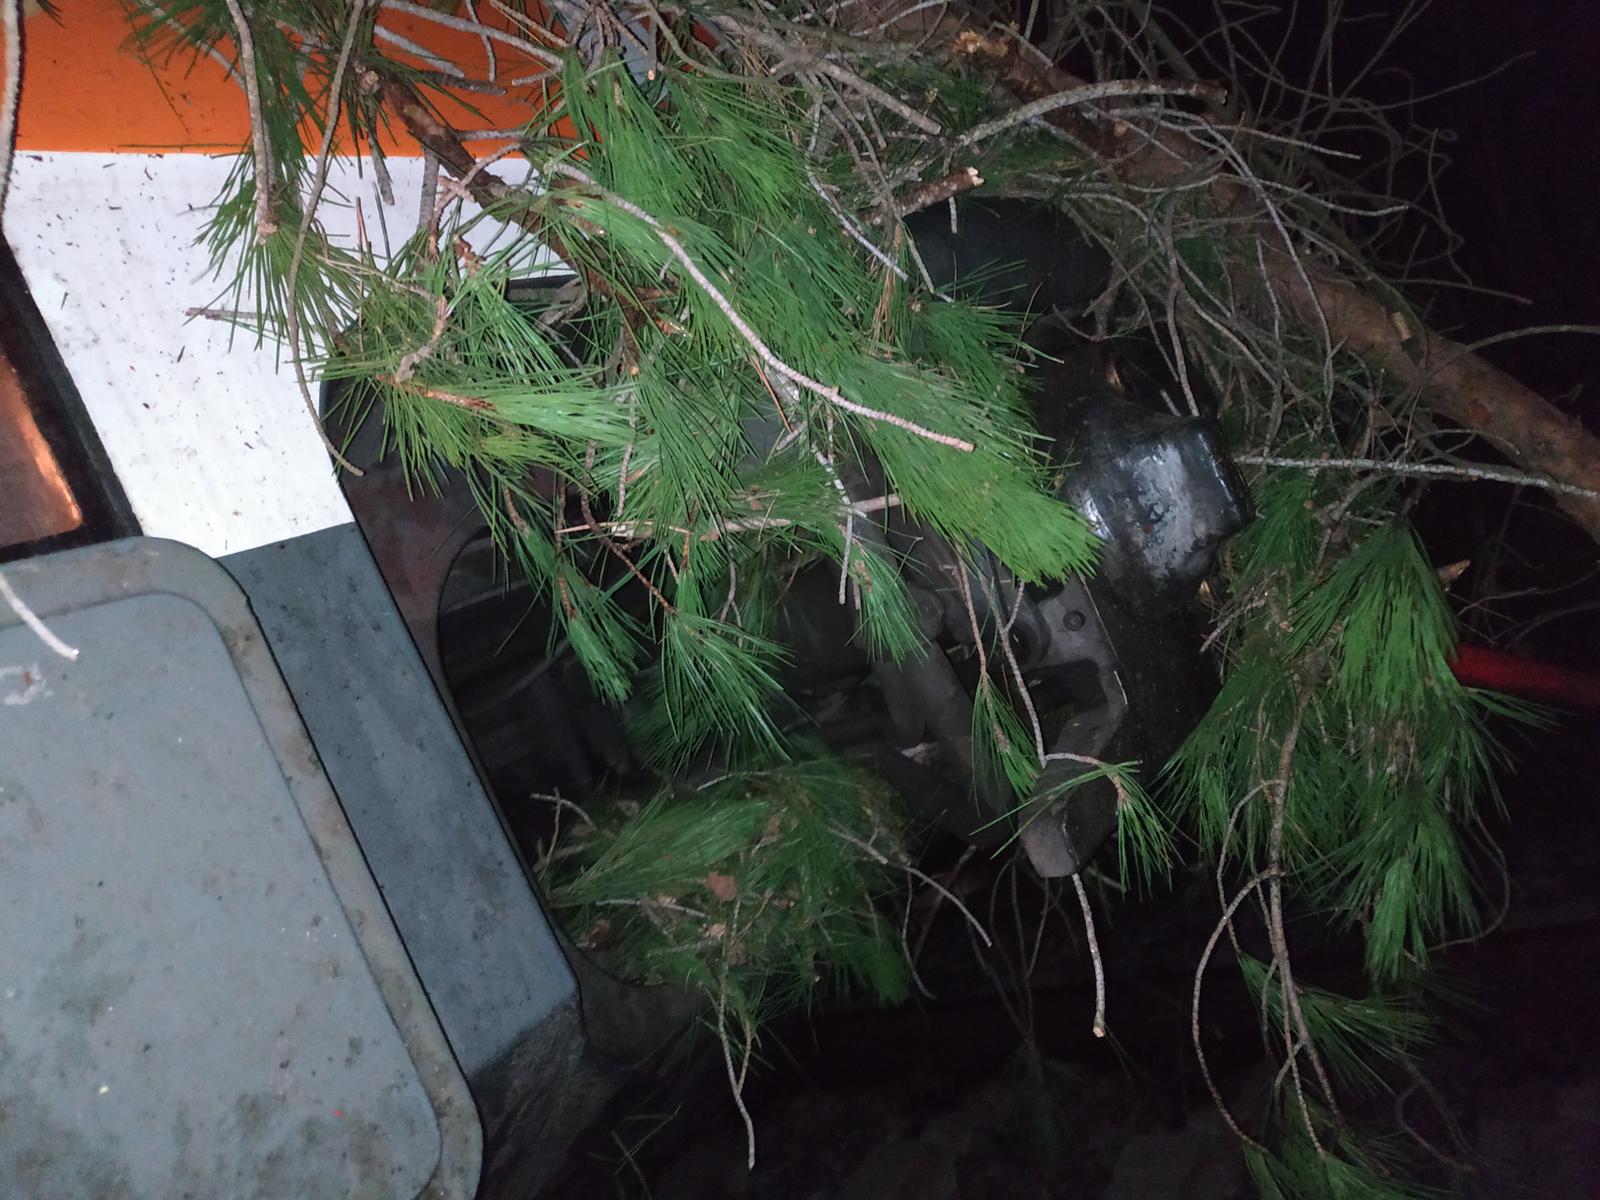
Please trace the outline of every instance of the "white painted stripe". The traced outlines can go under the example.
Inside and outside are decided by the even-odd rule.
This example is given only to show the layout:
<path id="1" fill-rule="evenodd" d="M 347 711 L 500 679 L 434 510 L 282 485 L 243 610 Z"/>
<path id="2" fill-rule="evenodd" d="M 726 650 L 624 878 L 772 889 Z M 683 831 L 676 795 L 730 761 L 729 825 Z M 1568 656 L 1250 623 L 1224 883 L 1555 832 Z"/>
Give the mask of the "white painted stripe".
<path id="1" fill-rule="evenodd" d="M 230 159 L 190 155 L 139 155 L 48 152 L 17 156 L 4 232 L 145 533 L 190 544 L 215 557 L 349 522 L 351 517 L 287 364 L 280 364 L 275 346 L 257 347 L 252 336 L 212 321 L 186 319 L 187 309 L 215 305 L 221 287 L 196 237 L 233 164 Z M 391 244 L 397 246 L 416 229 L 421 167 L 419 160 L 391 160 L 397 203 L 382 213 Z M 369 237 L 383 246 L 372 179 L 340 164 L 330 176 L 330 191 L 348 199 L 361 194 Z M 329 203 L 322 215 L 331 237 L 354 238 L 354 206 Z"/>

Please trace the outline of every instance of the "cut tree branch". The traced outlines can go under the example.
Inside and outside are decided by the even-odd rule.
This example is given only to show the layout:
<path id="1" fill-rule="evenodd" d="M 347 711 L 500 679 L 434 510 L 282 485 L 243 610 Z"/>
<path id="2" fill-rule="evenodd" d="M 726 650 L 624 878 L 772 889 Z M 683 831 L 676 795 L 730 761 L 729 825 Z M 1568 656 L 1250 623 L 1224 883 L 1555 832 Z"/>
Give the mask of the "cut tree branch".
<path id="1" fill-rule="evenodd" d="M 953 170 L 944 175 L 919 185 L 908 192 L 894 203 L 898 216 L 904 217 L 945 202 L 957 195 L 982 185 L 984 180 L 975 167 L 969 166 Z"/>

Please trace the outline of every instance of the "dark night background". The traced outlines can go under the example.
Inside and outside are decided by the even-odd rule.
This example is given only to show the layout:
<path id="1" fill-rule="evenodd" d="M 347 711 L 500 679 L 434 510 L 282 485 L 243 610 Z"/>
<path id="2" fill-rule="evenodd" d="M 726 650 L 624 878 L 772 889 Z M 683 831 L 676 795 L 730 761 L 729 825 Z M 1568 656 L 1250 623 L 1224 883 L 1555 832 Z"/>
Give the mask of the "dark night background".
<path id="1" fill-rule="evenodd" d="M 1219 1197 L 1242 1194 L 1238 1151 L 1213 1115 L 1190 1060 L 1187 999 L 1194 932 L 1216 918 L 1202 891 L 1193 923 L 1172 912 L 1183 896 L 1107 914 L 1105 933 L 1115 1044 L 1089 1039 L 1089 981 L 1081 957 L 1041 966 L 1032 1003 L 1043 1066 L 1029 1074 L 1014 1023 L 982 986 L 891 1018 L 849 1009 L 775 1031 L 764 1076 L 750 1091 L 763 1159 L 754 1177 L 745 1173 L 743 1132 L 719 1074 L 690 1097 L 639 1097 L 590 1151 L 592 1169 L 573 1194 L 648 1194 L 668 1200 L 755 1197 Z M 1494 823 L 1509 865 L 1511 905 L 1505 924 L 1480 944 L 1448 952 L 1443 964 L 1459 999 L 1425 1065 L 1448 1117 L 1416 1091 L 1398 1115 L 1388 1095 L 1366 1106 L 1363 1117 L 1433 1164 L 1435 1182 L 1458 1195 L 1560 1199 L 1600 1196 L 1600 1060 L 1593 1021 L 1600 1005 L 1600 713 L 1564 713 L 1548 732 L 1506 731 L 1505 817 Z M 1419 122 L 1457 132 L 1439 145 L 1450 161 L 1438 181 L 1437 205 L 1461 239 L 1454 258 L 1471 281 L 1529 302 L 1450 290 L 1431 298 L 1435 326 L 1467 343 L 1523 325 L 1599 323 L 1600 169 L 1592 128 L 1600 112 L 1600 10 L 1589 0 L 1451 0 L 1437 4 L 1401 38 L 1369 89 L 1378 101 L 1439 92 L 1525 56 L 1485 81 L 1419 105 Z M 1600 675 L 1600 570 L 1594 543 L 1541 496 L 1498 483 L 1432 486 L 1414 512 L 1435 563 L 1472 562 L 1453 588 L 1468 640 Z M 1490 359 L 1600 432 L 1600 338 L 1554 333 L 1505 342 L 1486 350 Z M 1260 1069 L 1255 1016 L 1240 1005 L 1207 1029 L 1228 1084 L 1246 1090 Z M 1360 3 L 1345 11 L 1371 15 L 1343 62 L 1360 66 L 1359 41 L 1384 35 L 1394 4 Z M 1326 6 L 1301 4 L 1296 29 L 1319 34 Z M 1177 5 L 1200 28 L 1210 5 Z M 1318 968 L 1334 976 L 1348 968 L 1335 957 Z M 1310 42 L 1294 34 L 1289 53 L 1309 53 Z M 1492 867 L 1488 910 L 1500 902 Z M 1220 986 L 1206 1003 L 1227 1010 Z M 1419 1151 L 1405 1127 L 1437 1152 Z M 1481 445 L 1467 453 L 1497 462 Z"/>

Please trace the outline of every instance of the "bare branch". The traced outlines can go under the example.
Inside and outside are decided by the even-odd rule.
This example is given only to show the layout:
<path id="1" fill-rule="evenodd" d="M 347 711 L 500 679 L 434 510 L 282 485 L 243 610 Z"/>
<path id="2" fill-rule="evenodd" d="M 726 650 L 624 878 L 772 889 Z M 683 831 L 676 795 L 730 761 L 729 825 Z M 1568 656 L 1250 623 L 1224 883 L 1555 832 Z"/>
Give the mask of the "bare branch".
<path id="1" fill-rule="evenodd" d="M 466 73 L 458 64 L 434 54 L 411 40 L 382 26 L 374 26 L 374 35 L 377 40 L 386 42 L 402 52 L 428 64 L 432 69 L 456 81 L 466 80 Z"/>
<path id="2" fill-rule="evenodd" d="M 407 352 L 400 361 L 392 377 L 394 384 L 404 384 L 414 376 L 417 368 L 435 352 L 445 330 L 450 313 L 450 305 L 445 296 L 437 294 L 434 298 L 435 308 L 434 324 L 426 342 L 414 350 Z"/>
<path id="3" fill-rule="evenodd" d="M 1315 473 L 1325 470 L 1367 471 L 1411 477 L 1490 481 L 1539 488 L 1556 493 L 1580 496 L 1600 500 L 1600 489 L 1556 481 L 1534 474 L 1476 465 L 1390 462 L 1367 458 L 1324 458 L 1302 459 L 1250 454 L 1235 456 L 1235 461 L 1243 464 L 1300 470 Z"/>
<path id="4" fill-rule="evenodd" d="M 326 185 L 331 152 L 338 125 L 344 82 L 362 16 L 370 0 L 353 0 L 340 51 L 329 87 L 322 142 L 318 153 L 311 190 L 302 207 L 300 222 L 286 280 L 286 340 L 289 346 L 291 363 L 303 402 L 326 451 L 338 466 L 358 477 L 365 474 L 341 453 L 328 436 L 310 389 L 302 358 L 297 287 L 311 225 Z M 227 0 L 230 11 L 238 12 L 238 0 Z M 246 29 L 240 14 L 241 30 Z M 262 197 L 258 186 L 258 203 Z"/>
<path id="5" fill-rule="evenodd" d="M 1268 1152 L 1262 1144 L 1244 1132 L 1232 1114 L 1210 1073 L 1202 1043 L 1200 1017 L 1204 973 L 1223 931 L 1230 925 L 1233 915 L 1241 903 L 1267 880 L 1276 878 L 1282 873 L 1276 868 L 1269 868 L 1251 878 L 1235 895 L 1226 907 L 1208 940 L 1195 970 L 1192 992 L 1191 1011 L 1191 1036 L 1205 1083 L 1220 1114 L 1230 1129 L 1241 1142 L 1260 1153 Z"/>
<path id="6" fill-rule="evenodd" d="M 479 38 L 484 50 L 489 80 L 494 83 L 498 70 L 498 66 L 495 54 L 493 40 L 483 33 Z M 471 21 L 482 23 L 473 0 L 465 0 L 465 6 Z"/>
<path id="7" fill-rule="evenodd" d="M 919 130 L 932 136 L 939 136 L 942 132 L 942 125 L 833 59 L 817 54 L 809 47 L 788 39 L 770 30 L 725 13 L 719 13 L 716 18 L 717 24 L 730 28 L 780 58 L 778 70 L 784 73 L 811 72 L 826 75 L 896 115 Z"/>
<path id="8" fill-rule="evenodd" d="M 717 1010 L 717 1033 L 723 1052 L 727 1074 L 733 1099 L 744 1125 L 747 1141 L 747 1169 L 753 1171 L 756 1161 L 756 1134 L 752 1118 L 743 1098 L 744 1071 L 735 1072 L 725 1021 L 726 1007 L 726 981 L 719 990 Z M 748 1039 L 744 1061 L 747 1068 L 749 1061 L 749 1046 Z"/>
<path id="9" fill-rule="evenodd" d="M 1024 104 L 1007 113 L 969 129 L 957 139 L 957 146 L 969 147 L 1015 127 L 1069 106 L 1080 106 L 1111 97 L 1150 95 L 1159 96 L 1185 96 L 1212 99 L 1226 98 L 1221 89 L 1202 83 L 1165 83 L 1134 80 L 1112 80 L 1098 83 L 1083 83 Z"/>
<path id="10" fill-rule="evenodd" d="M 239 64 L 247 100 L 255 165 L 255 203 L 257 242 L 265 242 L 279 227 L 272 213 L 272 192 L 273 172 L 270 142 L 264 118 L 253 35 L 247 18 L 238 0 L 224 0 L 236 29 L 240 53 Z M 291 308 L 293 291 L 290 287 Z"/>

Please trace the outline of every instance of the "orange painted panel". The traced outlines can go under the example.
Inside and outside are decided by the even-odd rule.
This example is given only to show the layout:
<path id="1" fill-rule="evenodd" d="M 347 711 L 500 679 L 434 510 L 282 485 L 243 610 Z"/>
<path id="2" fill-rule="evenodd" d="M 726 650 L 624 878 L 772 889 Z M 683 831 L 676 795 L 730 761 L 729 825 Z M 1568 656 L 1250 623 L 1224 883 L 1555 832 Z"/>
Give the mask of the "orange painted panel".
<path id="1" fill-rule="evenodd" d="M 18 148 L 32 150 L 216 153 L 237 150 L 249 138 L 248 117 L 242 89 L 212 57 L 182 51 L 152 68 L 129 46 L 130 24 L 120 0 L 64 0 L 58 20 L 36 13 L 27 18 L 24 37 L 24 86 L 18 121 Z M 381 25 L 456 64 L 481 80 L 487 78 L 487 61 L 480 38 L 416 18 L 385 13 Z M 504 98 L 464 92 L 445 114 L 460 129 L 518 126 L 529 118 L 528 98 L 538 94 L 537 87 L 523 86 Z M 540 67 L 511 46 L 496 44 L 500 80 L 534 74 Z M 420 148 L 401 132 L 385 147 L 395 155 L 417 155 Z"/>

